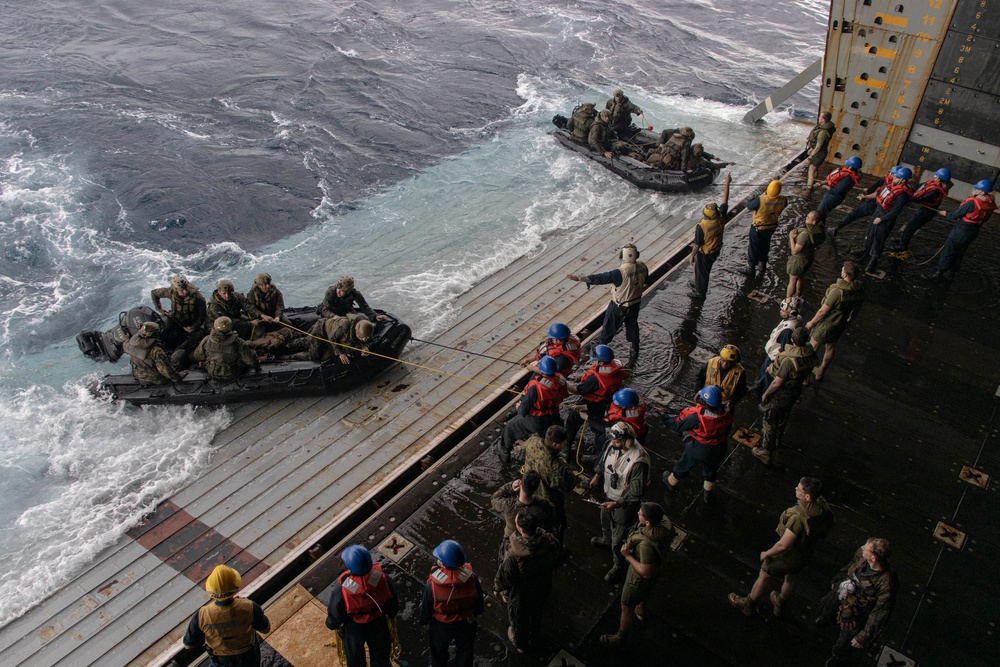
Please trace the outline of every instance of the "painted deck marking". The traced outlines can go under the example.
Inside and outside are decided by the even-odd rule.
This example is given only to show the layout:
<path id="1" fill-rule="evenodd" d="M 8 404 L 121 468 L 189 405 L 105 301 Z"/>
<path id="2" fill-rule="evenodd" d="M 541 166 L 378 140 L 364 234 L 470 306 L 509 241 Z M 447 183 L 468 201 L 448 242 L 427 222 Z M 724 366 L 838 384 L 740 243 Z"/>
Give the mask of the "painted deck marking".
<path id="1" fill-rule="evenodd" d="M 716 355 L 715 353 L 700 347 L 696 347 L 689 355 L 690 358 L 701 363 L 705 363 Z"/>
<path id="2" fill-rule="evenodd" d="M 647 397 L 650 401 L 665 407 L 668 406 L 675 396 L 675 394 L 660 387 L 655 387 L 648 393 Z"/>
<path id="3" fill-rule="evenodd" d="M 217 565 L 225 563 L 239 570 L 244 586 L 265 571 L 268 565 L 211 527 L 194 517 L 171 501 L 163 501 L 142 523 L 127 531 L 128 536 L 171 567 L 196 583 L 202 583 Z"/>
<path id="4" fill-rule="evenodd" d="M 769 300 L 769 296 L 763 292 L 756 290 L 754 290 L 747 294 L 747 298 L 761 304 L 765 303 Z"/>
<path id="5" fill-rule="evenodd" d="M 934 531 L 934 538 L 958 550 L 963 548 L 967 535 L 965 532 L 939 521 Z"/>
<path id="6" fill-rule="evenodd" d="M 674 525 L 675 535 L 670 546 L 670 550 L 677 551 L 683 543 L 687 536 L 687 532 L 684 530 Z"/>
<path id="7" fill-rule="evenodd" d="M 568 653 L 563 649 L 561 649 L 548 664 L 547 667 L 585 667 L 585 663 Z"/>
<path id="8" fill-rule="evenodd" d="M 751 430 L 746 427 L 739 427 L 733 435 L 732 437 L 735 442 L 748 447 L 755 447 L 760 442 L 762 435 Z"/>
<path id="9" fill-rule="evenodd" d="M 887 645 L 884 645 L 881 652 L 877 663 L 878 667 L 916 667 L 916 662 L 910 658 L 901 654 Z"/>
<path id="10" fill-rule="evenodd" d="M 405 539 L 397 532 L 393 532 L 376 548 L 393 562 L 398 564 L 414 548 L 414 544 Z"/>
<path id="11" fill-rule="evenodd" d="M 986 489 L 991 476 L 970 466 L 963 466 L 962 470 L 960 474 L 960 479 L 976 486 L 982 489 Z"/>

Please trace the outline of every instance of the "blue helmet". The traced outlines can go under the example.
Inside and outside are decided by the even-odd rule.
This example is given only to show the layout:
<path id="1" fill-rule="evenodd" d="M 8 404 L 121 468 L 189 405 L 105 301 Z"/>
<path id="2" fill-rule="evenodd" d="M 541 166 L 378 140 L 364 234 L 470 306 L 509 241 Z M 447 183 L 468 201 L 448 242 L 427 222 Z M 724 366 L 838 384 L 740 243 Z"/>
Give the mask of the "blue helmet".
<path id="1" fill-rule="evenodd" d="M 718 386 L 708 385 L 700 390 L 697 395 L 707 406 L 714 408 L 720 407 L 722 404 L 722 393 Z"/>
<path id="2" fill-rule="evenodd" d="M 895 178 L 897 173 L 897 171 L 902 167 L 899 165 L 895 165 L 889 170 L 889 174 Z"/>
<path id="3" fill-rule="evenodd" d="M 912 172 L 909 168 L 905 167 L 897 167 L 895 174 L 895 178 L 903 179 L 908 180 L 912 177 Z"/>
<path id="4" fill-rule="evenodd" d="M 609 346 L 601 344 L 603 345 L 598 345 L 594 348 L 594 352 L 591 356 L 591 359 L 604 363 L 610 363 L 614 358 L 614 351 Z"/>
<path id="5" fill-rule="evenodd" d="M 433 551 L 434 557 L 442 563 L 446 568 L 459 568 L 466 563 L 466 556 L 463 548 L 457 541 L 448 539 L 441 542 Z"/>
<path id="6" fill-rule="evenodd" d="M 862 166 L 862 161 L 858 156 L 854 156 L 845 161 L 845 166 L 854 170 L 860 170 Z"/>
<path id="7" fill-rule="evenodd" d="M 565 323 L 557 322 L 551 325 L 548 331 L 547 337 L 554 340 L 564 340 L 569 339 L 571 332 L 569 328 Z"/>
<path id="8" fill-rule="evenodd" d="M 639 404 L 639 395 L 633 390 L 629 388 L 623 388 L 614 393 L 613 398 L 613 403 L 619 407 L 627 409 L 637 407 Z"/>
<path id="9" fill-rule="evenodd" d="M 936 176 L 940 181 L 945 182 L 950 181 L 951 175 L 950 171 L 947 167 L 943 167 L 934 172 L 934 176 Z"/>
<path id="10" fill-rule="evenodd" d="M 343 562 L 352 575 L 360 576 L 366 574 L 371 571 L 373 564 L 371 553 L 365 547 L 355 544 L 347 547 L 344 551 L 341 556 Z"/>
<path id="11" fill-rule="evenodd" d="M 987 179 L 983 179 L 976 183 L 974 187 L 976 189 L 988 193 L 992 191 L 993 186 L 992 182 Z"/>
<path id="12" fill-rule="evenodd" d="M 552 376 L 557 372 L 557 368 L 555 360 L 549 356 L 545 356 L 539 360 L 538 365 L 540 371 L 543 375 Z"/>

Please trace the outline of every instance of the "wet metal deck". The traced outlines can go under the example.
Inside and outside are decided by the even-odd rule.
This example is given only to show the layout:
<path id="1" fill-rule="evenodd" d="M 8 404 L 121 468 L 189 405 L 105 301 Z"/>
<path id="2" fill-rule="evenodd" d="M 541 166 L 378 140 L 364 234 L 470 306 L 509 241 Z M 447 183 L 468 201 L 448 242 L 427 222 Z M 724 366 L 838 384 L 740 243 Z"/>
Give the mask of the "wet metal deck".
<path id="1" fill-rule="evenodd" d="M 951 285 L 932 284 L 920 278 L 931 266 L 885 260 L 886 276 L 867 279 L 867 300 L 855 324 L 838 345 L 837 357 L 823 382 L 806 390 L 773 465 L 765 468 L 745 448 L 733 443 L 719 478 L 719 505 L 704 507 L 696 470 L 667 512 L 686 537 L 670 559 L 632 647 L 622 654 L 601 647 L 597 638 L 617 628 L 619 589 L 601 580 L 611 560 L 587 542 L 599 530 L 596 510 L 573 495 L 568 498 L 570 563 L 560 569 L 544 626 L 545 645 L 533 655 L 517 656 L 506 643 L 506 618 L 502 605 L 489 597 L 477 644 L 477 665 L 624 664 L 731 665 L 822 665 L 837 632 L 812 628 L 815 606 L 833 577 L 869 535 L 889 538 L 901 587 L 887 632 L 866 653 L 864 665 L 996 665 L 1000 539 L 995 477 L 1000 469 L 1000 434 L 998 430 L 1000 235 L 993 219 L 967 254 L 964 270 Z M 397 564 L 378 555 L 407 604 L 399 616 L 404 658 L 412 665 L 427 664 L 426 634 L 416 622 L 416 603 L 432 562 L 431 550 L 444 537 L 462 541 L 487 590 L 491 588 L 502 521 L 489 510 L 489 495 L 512 476 L 486 448 L 503 420 L 486 425 L 348 540 L 375 547 L 386 540 L 414 545 Z M 741 222 L 714 269 L 707 303 L 698 307 L 686 299 L 688 270 L 678 271 L 641 312 L 644 354 L 631 384 L 645 394 L 658 386 L 676 394 L 666 412 L 676 415 L 699 384 L 691 352 L 733 342 L 743 349 L 749 370 L 756 371 L 785 286 L 784 274 L 753 284 L 735 272 L 744 264 L 746 222 Z M 794 502 L 794 486 L 803 474 L 822 478 L 838 524 L 803 575 L 784 619 L 773 618 L 766 600 L 749 619 L 726 603 L 729 591 L 748 592 L 759 565 L 758 553 L 774 544 L 777 515 Z M 815 311 L 850 247 L 859 244 L 866 230 L 860 222 L 823 246 L 805 292 L 807 318 Z M 661 476 L 680 456 L 681 440 L 655 423 L 645 443 L 653 458 L 654 484 L 648 499 L 663 499 Z M 313 567 L 288 595 L 322 605 L 341 565 L 336 550 Z M 911 247 L 919 262 L 933 256 L 951 225 L 943 222 L 923 229 Z M 759 427 L 756 403 L 751 395 L 737 408 L 737 425 Z M 281 652 L 291 665 L 307 665 L 299 646 L 285 642 Z M 778 248 L 779 230 L 771 253 L 781 271 L 787 250 Z M 755 291 L 769 298 L 763 305 L 748 296 Z"/>
<path id="2" fill-rule="evenodd" d="M 350 394 L 233 406 L 233 424 L 216 438 L 213 460 L 201 479 L 169 500 L 69 585 L 0 631 L 0 649 L 5 665 L 145 665 L 181 638 L 187 620 L 205 598 L 201 583 L 217 562 L 228 562 L 242 569 L 249 594 L 274 571 L 301 555 L 344 516 L 364 506 L 382 488 L 421 459 L 471 414 L 505 390 L 409 366 L 397 366 L 379 377 L 375 385 Z M 690 240 L 689 219 L 664 220 L 649 197 L 643 195 L 605 234 L 551 242 L 544 253 L 519 260 L 458 299 L 455 309 L 459 316 L 437 343 L 517 361 L 527 355 L 555 319 L 575 327 L 601 313 L 608 299 L 608 288 L 591 289 L 565 279 L 565 274 L 605 271 L 617 266 L 616 248 L 633 239 L 652 268 L 655 259 L 670 255 Z M 510 385 L 521 372 L 518 366 L 431 346 L 410 347 L 404 355 L 408 361 L 502 387 Z"/>

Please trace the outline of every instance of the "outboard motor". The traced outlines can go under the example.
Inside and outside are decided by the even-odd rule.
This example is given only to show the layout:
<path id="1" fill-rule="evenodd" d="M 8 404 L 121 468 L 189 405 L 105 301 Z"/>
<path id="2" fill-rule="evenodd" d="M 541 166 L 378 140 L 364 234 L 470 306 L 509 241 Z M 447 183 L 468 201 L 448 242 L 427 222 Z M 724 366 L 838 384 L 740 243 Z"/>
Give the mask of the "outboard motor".
<path id="1" fill-rule="evenodd" d="M 81 332 L 76 337 L 79 348 L 84 355 L 96 361 L 104 361 L 117 362 L 123 354 L 122 347 L 126 340 L 136 333 L 143 322 L 153 321 L 163 325 L 162 319 L 158 313 L 148 306 L 140 306 L 121 313 L 119 317 L 119 324 L 103 332 L 91 330 Z"/>

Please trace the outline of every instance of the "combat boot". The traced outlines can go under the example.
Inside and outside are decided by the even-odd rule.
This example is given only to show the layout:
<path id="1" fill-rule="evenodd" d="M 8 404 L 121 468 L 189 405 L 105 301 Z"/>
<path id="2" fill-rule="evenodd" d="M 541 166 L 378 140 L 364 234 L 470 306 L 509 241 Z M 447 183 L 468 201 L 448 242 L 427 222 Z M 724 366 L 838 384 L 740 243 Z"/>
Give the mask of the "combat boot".
<path id="1" fill-rule="evenodd" d="M 770 452 L 766 449 L 760 446 L 756 446 L 751 449 L 753 455 L 765 465 L 770 465 L 771 461 L 771 456 Z"/>
<path id="2" fill-rule="evenodd" d="M 745 616 L 750 617 L 753 611 L 753 602 L 748 597 L 740 596 L 735 593 L 730 593 L 728 596 L 729 603 L 740 610 Z"/>
<path id="3" fill-rule="evenodd" d="M 775 617 L 780 617 L 782 613 L 782 606 L 784 602 L 777 590 L 770 593 L 770 600 L 772 604 L 772 612 Z"/>
<path id="4" fill-rule="evenodd" d="M 878 263 L 878 258 L 872 258 L 864 271 L 869 274 L 873 274 L 877 271 Z"/>
<path id="5" fill-rule="evenodd" d="M 611 634 L 601 635 L 599 639 L 600 643 L 604 646 L 612 648 L 618 648 L 624 646 L 624 637 L 619 633 Z"/>

